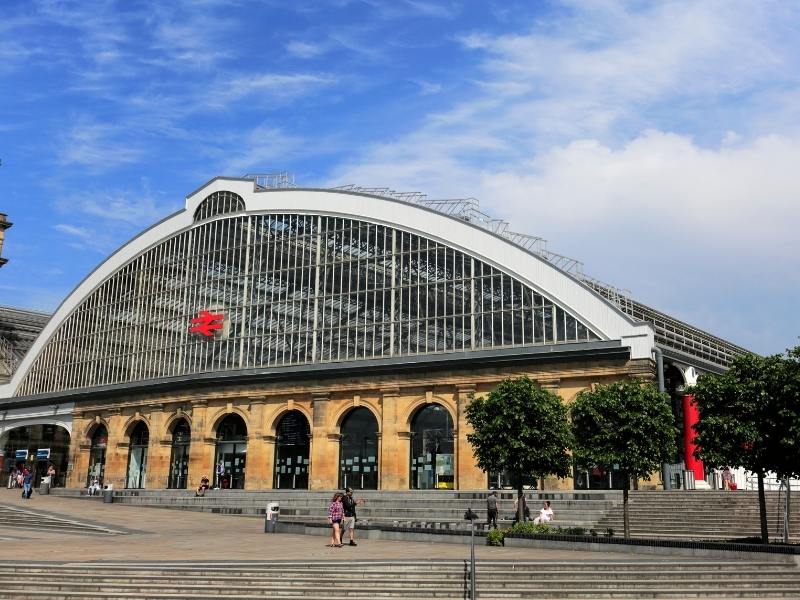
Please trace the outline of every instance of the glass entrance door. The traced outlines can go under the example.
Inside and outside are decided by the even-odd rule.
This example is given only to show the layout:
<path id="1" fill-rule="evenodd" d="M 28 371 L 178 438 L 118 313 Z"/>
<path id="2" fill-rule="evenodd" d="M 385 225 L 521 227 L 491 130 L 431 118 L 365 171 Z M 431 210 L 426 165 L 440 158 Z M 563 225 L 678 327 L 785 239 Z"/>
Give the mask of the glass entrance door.
<path id="1" fill-rule="evenodd" d="M 149 431 L 145 423 L 141 422 L 136 425 L 130 437 L 129 455 L 126 488 L 141 489 L 145 488 L 146 482 L 147 460 L 149 441 Z"/>
<path id="2" fill-rule="evenodd" d="M 186 489 L 188 480 L 189 448 L 189 444 L 182 444 L 178 445 L 173 445 L 170 464 L 170 472 L 168 486 L 171 489 Z"/>
<path id="3" fill-rule="evenodd" d="M 449 413 L 443 406 L 431 403 L 418 412 L 412 424 L 412 432 L 410 475 L 410 482 L 412 489 L 454 489 L 454 445 L 452 429 L 452 419 Z"/>
<path id="4" fill-rule="evenodd" d="M 190 431 L 188 423 L 182 419 L 175 426 L 173 430 L 173 435 L 168 484 L 168 488 L 173 489 L 186 489 L 188 481 L 189 449 L 190 447 Z"/>
<path id="5" fill-rule="evenodd" d="M 342 423 L 340 443 L 340 452 L 339 487 L 343 489 L 350 487 L 356 489 L 378 489 L 378 423 L 369 409 L 361 407 L 351 411 Z"/>
<path id="6" fill-rule="evenodd" d="M 147 448 L 143 446 L 133 446 L 130 448 L 128 472 L 126 488 L 140 489 L 145 488 L 147 464 Z"/>
<path id="7" fill-rule="evenodd" d="M 298 411 L 289 411 L 281 420 L 277 428 L 275 464 L 274 489 L 307 489 L 310 458 L 310 444 L 309 440 L 310 430 L 308 422 L 304 415 Z"/>
<path id="8" fill-rule="evenodd" d="M 100 425 L 93 435 L 90 449 L 88 473 L 87 474 L 86 486 L 89 487 L 95 479 L 102 487 L 104 478 L 104 472 L 108 435 L 105 426 Z"/>
<path id="9" fill-rule="evenodd" d="M 247 436 L 247 430 L 246 425 L 242 417 L 234 413 L 226 416 L 218 426 L 215 465 L 222 466 L 222 472 L 216 474 L 216 485 L 222 489 L 244 489 L 246 468 Z"/>
<path id="10" fill-rule="evenodd" d="M 217 447 L 217 454 L 215 464 L 223 463 L 224 469 L 224 473 L 219 479 L 218 486 L 223 489 L 244 489 L 246 456 L 246 443 L 228 442 L 218 442 Z"/>

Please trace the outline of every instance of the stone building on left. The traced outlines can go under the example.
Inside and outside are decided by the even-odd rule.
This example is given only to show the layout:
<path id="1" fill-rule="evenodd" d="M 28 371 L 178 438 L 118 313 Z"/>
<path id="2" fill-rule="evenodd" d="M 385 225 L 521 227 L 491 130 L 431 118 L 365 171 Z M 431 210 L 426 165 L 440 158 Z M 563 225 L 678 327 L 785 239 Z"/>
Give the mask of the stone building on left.
<path id="1" fill-rule="evenodd" d="M 9 475 L 11 466 L 23 464 L 32 469 L 37 476 L 45 473 L 50 463 L 56 467 L 58 483 L 65 484 L 69 460 L 69 448 L 72 424 L 72 402 L 38 405 L 11 401 L 3 403 L 0 412 L 0 472 L 5 480 Z M 26 354 L 50 318 L 48 313 L 0 305 L 0 386 L 8 383 Z M 4 479 L 0 484 L 5 485 Z"/>

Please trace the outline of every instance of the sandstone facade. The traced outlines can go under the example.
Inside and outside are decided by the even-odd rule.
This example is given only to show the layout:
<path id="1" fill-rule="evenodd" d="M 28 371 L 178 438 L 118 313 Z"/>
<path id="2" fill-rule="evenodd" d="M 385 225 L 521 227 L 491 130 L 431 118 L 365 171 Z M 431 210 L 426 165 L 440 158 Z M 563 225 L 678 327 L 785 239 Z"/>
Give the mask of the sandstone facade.
<path id="1" fill-rule="evenodd" d="M 455 489 L 486 489 L 488 476 L 478 468 L 466 437 L 470 430 L 465 418 L 465 408 L 472 399 L 488 393 L 504 378 L 526 375 L 558 394 L 568 404 L 581 390 L 629 376 L 653 378 L 654 366 L 651 360 L 588 360 L 485 368 L 478 365 L 450 369 L 335 377 L 256 384 L 188 388 L 177 392 L 144 393 L 76 401 L 68 483 L 70 487 L 86 487 L 92 436 L 99 426 L 106 426 L 108 433 L 104 481 L 118 489 L 126 486 L 131 434 L 138 423 L 143 421 L 150 431 L 145 488 L 168 488 L 173 429 L 182 419 L 187 421 L 191 429 L 188 489 L 196 487 L 203 476 L 213 477 L 219 423 L 232 412 L 241 416 L 247 428 L 247 454 L 244 489 L 272 488 L 275 459 L 276 428 L 282 416 L 295 409 L 305 416 L 310 426 L 309 489 L 333 489 L 339 486 L 339 441 L 342 422 L 354 407 L 366 407 L 378 422 L 378 489 L 403 490 L 410 488 L 410 450 L 412 420 L 420 409 L 434 402 L 444 407 L 453 419 Z M 573 489 L 573 480 L 546 481 L 547 488 Z"/>

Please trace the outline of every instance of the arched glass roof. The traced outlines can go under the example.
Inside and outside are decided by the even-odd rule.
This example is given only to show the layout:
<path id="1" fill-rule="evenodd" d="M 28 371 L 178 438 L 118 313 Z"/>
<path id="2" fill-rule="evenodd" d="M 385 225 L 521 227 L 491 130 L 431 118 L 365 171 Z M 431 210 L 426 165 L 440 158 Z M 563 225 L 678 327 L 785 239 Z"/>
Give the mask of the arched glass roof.
<path id="1" fill-rule="evenodd" d="M 556 302 L 497 267 L 433 239 L 389 225 L 325 214 L 270 214 L 221 216 L 197 224 L 165 239 L 126 263 L 87 295 L 55 331 L 24 376 L 15 394 L 21 396 L 164 378 L 197 373 L 456 352 L 519 346 L 551 345 L 600 339 L 583 322 Z"/>

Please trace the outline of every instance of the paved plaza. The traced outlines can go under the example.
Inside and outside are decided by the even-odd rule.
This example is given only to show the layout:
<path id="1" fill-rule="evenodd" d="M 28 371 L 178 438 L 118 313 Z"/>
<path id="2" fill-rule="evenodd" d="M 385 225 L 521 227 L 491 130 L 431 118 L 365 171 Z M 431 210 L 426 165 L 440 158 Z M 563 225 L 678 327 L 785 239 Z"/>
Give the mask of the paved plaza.
<path id="1" fill-rule="evenodd" d="M 355 557 L 359 559 L 460 559 L 469 556 L 468 545 L 359 539 L 359 546 L 336 549 L 326 547 L 327 537 L 263 533 L 263 520 L 256 518 L 120 505 L 34 494 L 30 501 L 22 501 L 18 490 L 2 489 L 0 493 L 0 512 L 9 507 L 20 508 L 55 518 L 68 519 L 90 525 L 98 525 L 121 533 L 111 534 L 88 530 L 83 533 L 52 532 L 37 526 L 26 527 L 24 515 L 12 526 L 0 525 L 0 559 L 51 561 L 78 560 L 197 560 L 323 559 L 342 560 Z M 619 559 L 621 554 L 513 548 L 500 548 L 477 545 L 477 558 L 533 560 Z"/>

